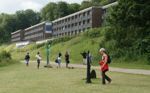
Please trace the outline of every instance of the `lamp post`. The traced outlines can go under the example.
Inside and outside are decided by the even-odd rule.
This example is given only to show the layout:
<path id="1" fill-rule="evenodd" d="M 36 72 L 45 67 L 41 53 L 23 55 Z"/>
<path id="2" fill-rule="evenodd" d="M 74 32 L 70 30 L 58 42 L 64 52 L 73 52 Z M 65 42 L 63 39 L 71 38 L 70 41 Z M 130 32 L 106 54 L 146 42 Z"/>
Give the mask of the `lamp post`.
<path id="1" fill-rule="evenodd" d="M 88 50 L 87 57 L 87 74 L 86 83 L 91 83 L 90 68 L 91 68 L 90 63 L 90 52 Z"/>
<path id="2" fill-rule="evenodd" d="M 47 67 L 49 65 L 49 61 L 50 49 L 50 44 L 48 43 L 46 43 L 46 49 L 47 61 Z"/>

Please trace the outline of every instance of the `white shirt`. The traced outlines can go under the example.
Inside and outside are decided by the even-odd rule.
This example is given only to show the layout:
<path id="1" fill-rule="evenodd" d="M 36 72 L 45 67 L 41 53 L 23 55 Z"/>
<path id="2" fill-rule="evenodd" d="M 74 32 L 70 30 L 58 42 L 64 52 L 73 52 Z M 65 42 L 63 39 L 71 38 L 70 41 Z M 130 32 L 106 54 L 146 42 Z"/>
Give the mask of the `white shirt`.
<path id="1" fill-rule="evenodd" d="M 42 59 L 40 55 L 37 54 L 36 57 L 37 59 L 41 60 Z"/>

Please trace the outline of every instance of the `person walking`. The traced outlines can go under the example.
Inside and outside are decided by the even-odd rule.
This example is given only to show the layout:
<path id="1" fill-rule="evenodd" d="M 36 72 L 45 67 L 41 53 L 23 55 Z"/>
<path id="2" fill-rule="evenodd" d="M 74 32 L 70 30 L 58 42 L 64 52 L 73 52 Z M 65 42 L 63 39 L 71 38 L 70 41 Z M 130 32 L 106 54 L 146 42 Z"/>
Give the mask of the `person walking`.
<path id="1" fill-rule="evenodd" d="M 42 59 L 40 53 L 38 51 L 36 56 L 37 60 L 37 67 L 39 70 L 41 59 Z"/>
<path id="2" fill-rule="evenodd" d="M 87 53 L 84 51 L 83 53 L 79 53 L 82 55 L 83 59 L 83 64 L 86 65 L 87 63 Z"/>
<path id="3" fill-rule="evenodd" d="M 100 66 L 100 68 L 102 76 L 102 84 L 104 84 L 105 86 L 106 82 L 105 80 L 107 80 L 109 84 L 110 82 L 111 84 L 111 80 L 112 81 L 110 77 L 107 76 L 106 73 L 109 69 L 108 62 L 107 64 L 108 60 L 108 54 L 106 52 L 105 48 L 101 48 L 99 51 L 99 52 L 102 56 L 102 60 L 99 62 Z"/>
<path id="4" fill-rule="evenodd" d="M 60 51 L 55 61 L 58 65 L 57 68 L 60 68 L 61 66 L 61 57 L 62 55 Z"/>
<path id="5" fill-rule="evenodd" d="M 69 57 L 70 57 L 68 52 L 67 50 L 65 56 L 66 68 L 68 68 L 68 64 L 70 63 Z"/>
<path id="6" fill-rule="evenodd" d="M 29 51 L 25 56 L 25 60 L 26 66 L 29 66 L 29 62 L 30 58 Z"/>

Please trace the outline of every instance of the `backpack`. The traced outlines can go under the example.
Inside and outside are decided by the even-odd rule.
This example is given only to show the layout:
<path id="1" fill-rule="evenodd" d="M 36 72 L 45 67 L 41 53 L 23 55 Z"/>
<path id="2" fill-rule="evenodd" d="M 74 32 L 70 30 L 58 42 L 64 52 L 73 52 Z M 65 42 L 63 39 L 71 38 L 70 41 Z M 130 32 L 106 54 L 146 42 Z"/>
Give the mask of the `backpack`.
<path id="1" fill-rule="evenodd" d="M 58 63 L 58 59 L 55 59 L 55 63 Z"/>
<path id="2" fill-rule="evenodd" d="M 110 64 L 111 63 L 111 59 L 109 55 L 107 55 L 108 57 L 107 63 Z"/>

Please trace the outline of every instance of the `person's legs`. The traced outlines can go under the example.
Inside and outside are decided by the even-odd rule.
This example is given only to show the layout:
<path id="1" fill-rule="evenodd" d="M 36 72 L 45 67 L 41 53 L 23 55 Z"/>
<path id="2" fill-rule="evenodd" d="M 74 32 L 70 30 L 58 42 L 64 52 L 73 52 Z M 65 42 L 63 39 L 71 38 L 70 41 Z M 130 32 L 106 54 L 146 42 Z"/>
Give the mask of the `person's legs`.
<path id="1" fill-rule="evenodd" d="M 61 66 L 61 62 L 59 60 L 58 65 L 59 69 Z"/>
<path id="2" fill-rule="evenodd" d="M 105 71 L 100 72 L 102 73 L 102 84 L 106 84 L 105 79 Z"/>
<path id="3" fill-rule="evenodd" d="M 28 66 L 28 62 L 27 61 L 26 66 Z"/>
<path id="4" fill-rule="evenodd" d="M 37 60 L 37 68 L 39 69 L 40 64 L 40 60 Z"/>
<path id="5" fill-rule="evenodd" d="M 105 74 L 105 78 L 110 84 L 111 82 L 111 78 L 109 77 Z M 107 72 L 107 71 L 106 70 L 106 72 Z"/>
<path id="6" fill-rule="evenodd" d="M 68 68 L 68 61 L 66 59 L 66 68 Z"/>
<path id="7" fill-rule="evenodd" d="M 66 61 L 66 68 L 68 68 L 68 63 Z"/>
<path id="8" fill-rule="evenodd" d="M 29 64 L 29 60 L 26 60 L 26 66 L 30 65 Z"/>

